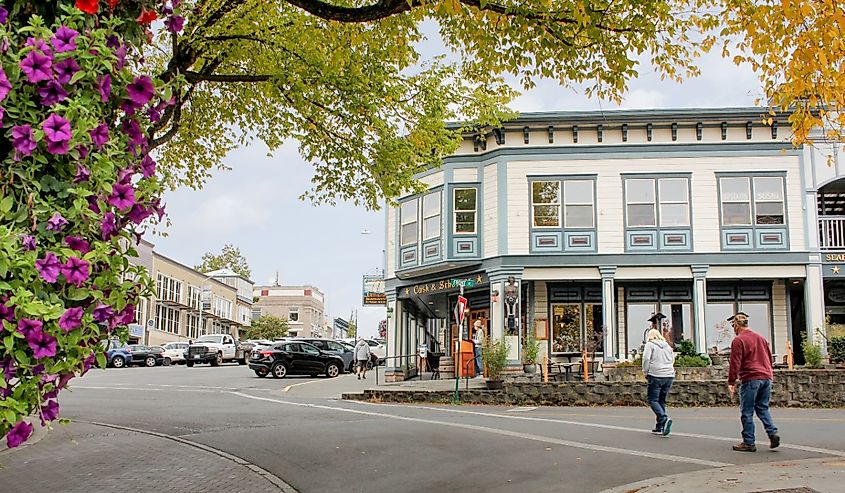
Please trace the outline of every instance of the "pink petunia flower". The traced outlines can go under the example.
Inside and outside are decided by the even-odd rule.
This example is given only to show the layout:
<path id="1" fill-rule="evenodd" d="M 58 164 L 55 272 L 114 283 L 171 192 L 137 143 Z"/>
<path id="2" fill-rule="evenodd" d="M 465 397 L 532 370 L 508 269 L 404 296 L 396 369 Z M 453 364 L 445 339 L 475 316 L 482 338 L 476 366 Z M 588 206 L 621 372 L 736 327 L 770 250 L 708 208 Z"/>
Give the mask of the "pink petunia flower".
<path id="1" fill-rule="evenodd" d="M 55 212 L 47 222 L 46 229 L 52 231 L 60 231 L 70 223 L 59 213 Z"/>
<path id="2" fill-rule="evenodd" d="M 27 339 L 33 338 L 36 334 L 42 332 L 43 328 L 43 322 L 38 320 L 28 319 L 19 319 L 17 326 L 17 331 L 23 335 Z"/>
<path id="3" fill-rule="evenodd" d="M 40 277 L 45 281 L 51 283 L 56 282 L 60 273 L 60 263 L 56 255 L 52 252 L 47 252 L 43 259 L 39 259 L 35 261 L 35 265 Z"/>
<path id="4" fill-rule="evenodd" d="M 52 58 L 35 50 L 29 52 L 19 64 L 21 70 L 26 76 L 28 81 L 32 83 L 37 83 L 41 81 L 49 80 L 53 78 L 52 65 Z"/>
<path id="5" fill-rule="evenodd" d="M 82 307 L 73 307 L 66 310 L 61 316 L 59 320 L 59 327 L 66 332 L 69 332 L 81 326 L 84 311 Z"/>
<path id="6" fill-rule="evenodd" d="M 61 267 L 61 272 L 67 281 L 69 283 L 79 287 L 90 277 L 90 267 L 88 261 L 77 257 L 70 257 Z"/>
<path id="7" fill-rule="evenodd" d="M 117 183 L 113 185 L 112 192 L 107 201 L 107 203 L 122 211 L 131 208 L 136 202 L 134 188 L 130 183 L 125 184 Z"/>
<path id="8" fill-rule="evenodd" d="M 34 136 L 33 130 L 29 124 L 14 126 L 11 131 L 12 143 L 16 151 L 23 156 L 31 156 L 37 145 Z"/>
<path id="9" fill-rule="evenodd" d="M 14 425 L 6 435 L 7 443 L 8 448 L 16 448 L 26 441 L 31 435 L 33 430 L 32 425 L 24 421 L 20 421 Z"/>
<path id="10" fill-rule="evenodd" d="M 78 32 L 65 26 L 61 26 L 50 39 L 52 45 L 56 52 L 66 52 L 78 49 L 75 43 L 75 39 L 79 34 Z"/>
<path id="11" fill-rule="evenodd" d="M 69 141 L 72 137 L 72 132 L 70 122 L 66 119 L 53 112 L 42 124 L 42 129 L 45 135 L 45 139 L 49 142 L 58 142 Z"/>
<path id="12" fill-rule="evenodd" d="M 90 246 L 89 242 L 82 238 L 78 236 L 67 236 L 64 240 L 65 244 L 69 247 L 79 252 L 83 255 L 90 251 Z"/>
<path id="13" fill-rule="evenodd" d="M 22 243 L 24 250 L 29 251 L 33 250 L 37 247 L 37 242 L 36 238 L 32 235 L 22 235 L 21 237 Z"/>
<path id="14" fill-rule="evenodd" d="M 29 346 L 33 351 L 33 356 L 37 359 L 41 359 L 55 356 L 57 349 L 57 341 L 55 337 L 45 332 L 42 331 L 33 337 L 26 340 Z"/>

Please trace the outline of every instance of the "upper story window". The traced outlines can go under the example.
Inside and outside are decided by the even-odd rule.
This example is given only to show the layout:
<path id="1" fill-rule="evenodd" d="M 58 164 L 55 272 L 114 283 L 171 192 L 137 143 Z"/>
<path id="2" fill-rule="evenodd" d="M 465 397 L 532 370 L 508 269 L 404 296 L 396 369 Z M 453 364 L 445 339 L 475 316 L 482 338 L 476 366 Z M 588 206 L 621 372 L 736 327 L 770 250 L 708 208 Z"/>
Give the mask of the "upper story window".
<path id="1" fill-rule="evenodd" d="M 777 176 L 759 176 L 757 177 L 721 177 L 720 181 L 722 216 L 722 226 L 781 225 L 785 223 L 784 204 L 783 177 Z"/>
<path id="2" fill-rule="evenodd" d="M 292 322 L 296 322 L 299 321 L 299 307 L 290 307 L 289 310 L 288 320 Z"/>
<path id="3" fill-rule="evenodd" d="M 532 203 L 533 223 L 534 227 L 540 228 L 547 227 L 560 227 L 560 209 L 561 205 L 560 190 L 560 181 L 534 181 L 532 184 Z"/>
<path id="4" fill-rule="evenodd" d="M 157 298 L 160 300 L 178 303 L 182 303 L 182 282 L 159 273 L 157 276 L 156 288 L 157 292 Z"/>
<path id="5" fill-rule="evenodd" d="M 453 209 L 454 213 L 454 230 L 456 234 L 474 234 L 476 230 L 477 196 L 477 188 L 454 188 L 454 195 Z"/>
<path id="6" fill-rule="evenodd" d="M 231 319 L 232 309 L 232 301 L 221 297 L 215 296 L 214 301 L 213 314 L 223 318 Z"/>
<path id="7" fill-rule="evenodd" d="M 594 205 L 593 186 L 594 182 L 591 180 L 565 180 L 563 200 L 564 204 L 564 224 L 565 228 L 594 228 Z"/>
<path id="8" fill-rule="evenodd" d="M 426 195 L 422 198 L 422 237 L 423 241 L 438 238 L 441 234 L 441 192 L 437 191 Z"/>
<path id="9" fill-rule="evenodd" d="M 418 240 L 418 202 L 416 198 L 402 203 L 400 207 L 400 219 L 401 223 L 400 236 L 400 245 L 405 246 L 415 244 Z"/>
<path id="10" fill-rule="evenodd" d="M 593 180 L 573 179 L 568 180 L 536 181 L 531 182 L 533 227 L 538 228 L 559 228 L 563 219 L 563 228 L 594 228 L 594 207 Z"/>
<path id="11" fill-rule="evenodd" d="M 626 208 L 627 226 L 631 228 L 666 227 L 690 227 L 688 177 L 672 177 L 670 178 L 629 178 L 625 180 Z"/>
<path id="12" fill-rule="evenodd" d="M 201 295 L 201 289 L 196 286 L 188 285 L 187 288 L 188 306 L 189 306 L 195 309 L 200 309 Z"/>

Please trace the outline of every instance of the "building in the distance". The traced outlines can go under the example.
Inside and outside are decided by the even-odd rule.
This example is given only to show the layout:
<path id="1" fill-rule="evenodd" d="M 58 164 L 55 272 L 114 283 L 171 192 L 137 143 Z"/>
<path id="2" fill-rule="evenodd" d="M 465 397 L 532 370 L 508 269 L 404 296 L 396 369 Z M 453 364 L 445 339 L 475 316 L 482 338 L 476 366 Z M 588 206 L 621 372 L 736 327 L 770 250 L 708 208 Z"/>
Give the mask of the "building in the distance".
<path id="1" fill-rule="evenodd" d="M 339 317 L 333 318 L 331 338 L 340 339 L 347 338 L 350 326 L 349 322 Z"/>
<path id="2" fill-rule="evenodd" d="M 325 296 L 318 288 L 308 285 L 302 286 L 254 286 L 253 291 L 253 296 L 255 300 L 252 311 L 254 318 L 267 315 L 271 315 L 288 320 L 290 336 L 311 337 L 321 337 L 326 336 L 326 326 L 324 316 L 324 304 Z"/>

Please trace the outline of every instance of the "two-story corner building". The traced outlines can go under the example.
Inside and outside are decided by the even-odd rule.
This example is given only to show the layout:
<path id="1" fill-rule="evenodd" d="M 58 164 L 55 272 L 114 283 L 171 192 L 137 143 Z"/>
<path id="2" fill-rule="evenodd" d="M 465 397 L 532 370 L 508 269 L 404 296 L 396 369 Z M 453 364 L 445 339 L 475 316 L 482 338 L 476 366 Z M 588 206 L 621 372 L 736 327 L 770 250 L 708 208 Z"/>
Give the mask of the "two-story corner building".
<path id="1" fill-rule="evenodd" d="M 297 286 L 272 286 L 254 286 L 253 295 L 257 299 L 253 308 L 253 314 L 255 318 L 265 315 L 271 315 L 289 320 L 289 335 L 293 337 L 322 337 L 326 335 L 324 313 L 325 296 L 318 288 L 309 285 Z"/>
<path id="2" fill-rule="evenodd" d="M 386 262 L 390 355 L 411 355 L 420 343 L 451 355 L 458 332 L 453 314 L 461 284 L 469 306 L 463 333 L 479 318 L 491 337 L 507 340 L 512 362 L 519 360 L 521 337 L 528 329 L 541 339 L 542 351 L 554 358 L 592 346 L 605 361 L 630 358 L 640 350 L 650 315 L 662 311 L 675 340 L 692 339 L 700 352 L 728 348 L 734 334 L 724 319 L 739 309 L 749 314 L 752 328 L 768 338 L 775 353 L 785 354 L 788 340 L 797 351 L 803 334 L 818 340 L 814 327 L 824 327 L 823 293 L 840 301 L 845 318 L 845 284 L 823 283 L 820 249 L 815 216 L 816 207 L 831 231 L 822 240 L 838 241 L 839 254 L 831 262 L 845 266 L 845 216 L 830 220 L 829 215 L 845 215 L 845 186 L 838 184 L 839 166 L 819 172 L 819 157 L 805 149 L 792 148 L 785 114 L 763 125 L 766 111 L 760 108 L 634 110 L 524 114 L 500 128 L 466 136 L 458 151 L 418 177 L 430 188 L 425 193 L 401 198 L 386 214 Z M 394 378 L 402 378 L 414 358 L 396 364 Z"/>
<path id="3" fill-rule="evenodd" d="M 238 313 L 238 288 L 164 256 L 157 252 L 153 252 L 153 275 L 156 293 L 147 310 L 152 323 L 148 323 L 147 345 L 157 345 L 175 341 L 186 341 L 207 334 L 221 333 L 236 334 L 250 322 L 241 322 Z"/>

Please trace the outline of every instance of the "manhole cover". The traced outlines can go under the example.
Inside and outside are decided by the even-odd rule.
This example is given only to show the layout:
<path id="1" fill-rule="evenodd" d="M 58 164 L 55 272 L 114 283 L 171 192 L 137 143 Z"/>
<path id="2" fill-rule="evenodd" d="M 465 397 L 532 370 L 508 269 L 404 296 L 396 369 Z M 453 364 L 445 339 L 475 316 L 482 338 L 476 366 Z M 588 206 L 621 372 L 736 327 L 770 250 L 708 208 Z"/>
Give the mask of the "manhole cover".
<path id="1" fill-rule="evenodd" d="M 805 487 L 800 487 L 798 488 L 790 488 L 770 490 L 758 491 L 753 493 L 820 493 L 816 490 L 811 488 Z"/>

